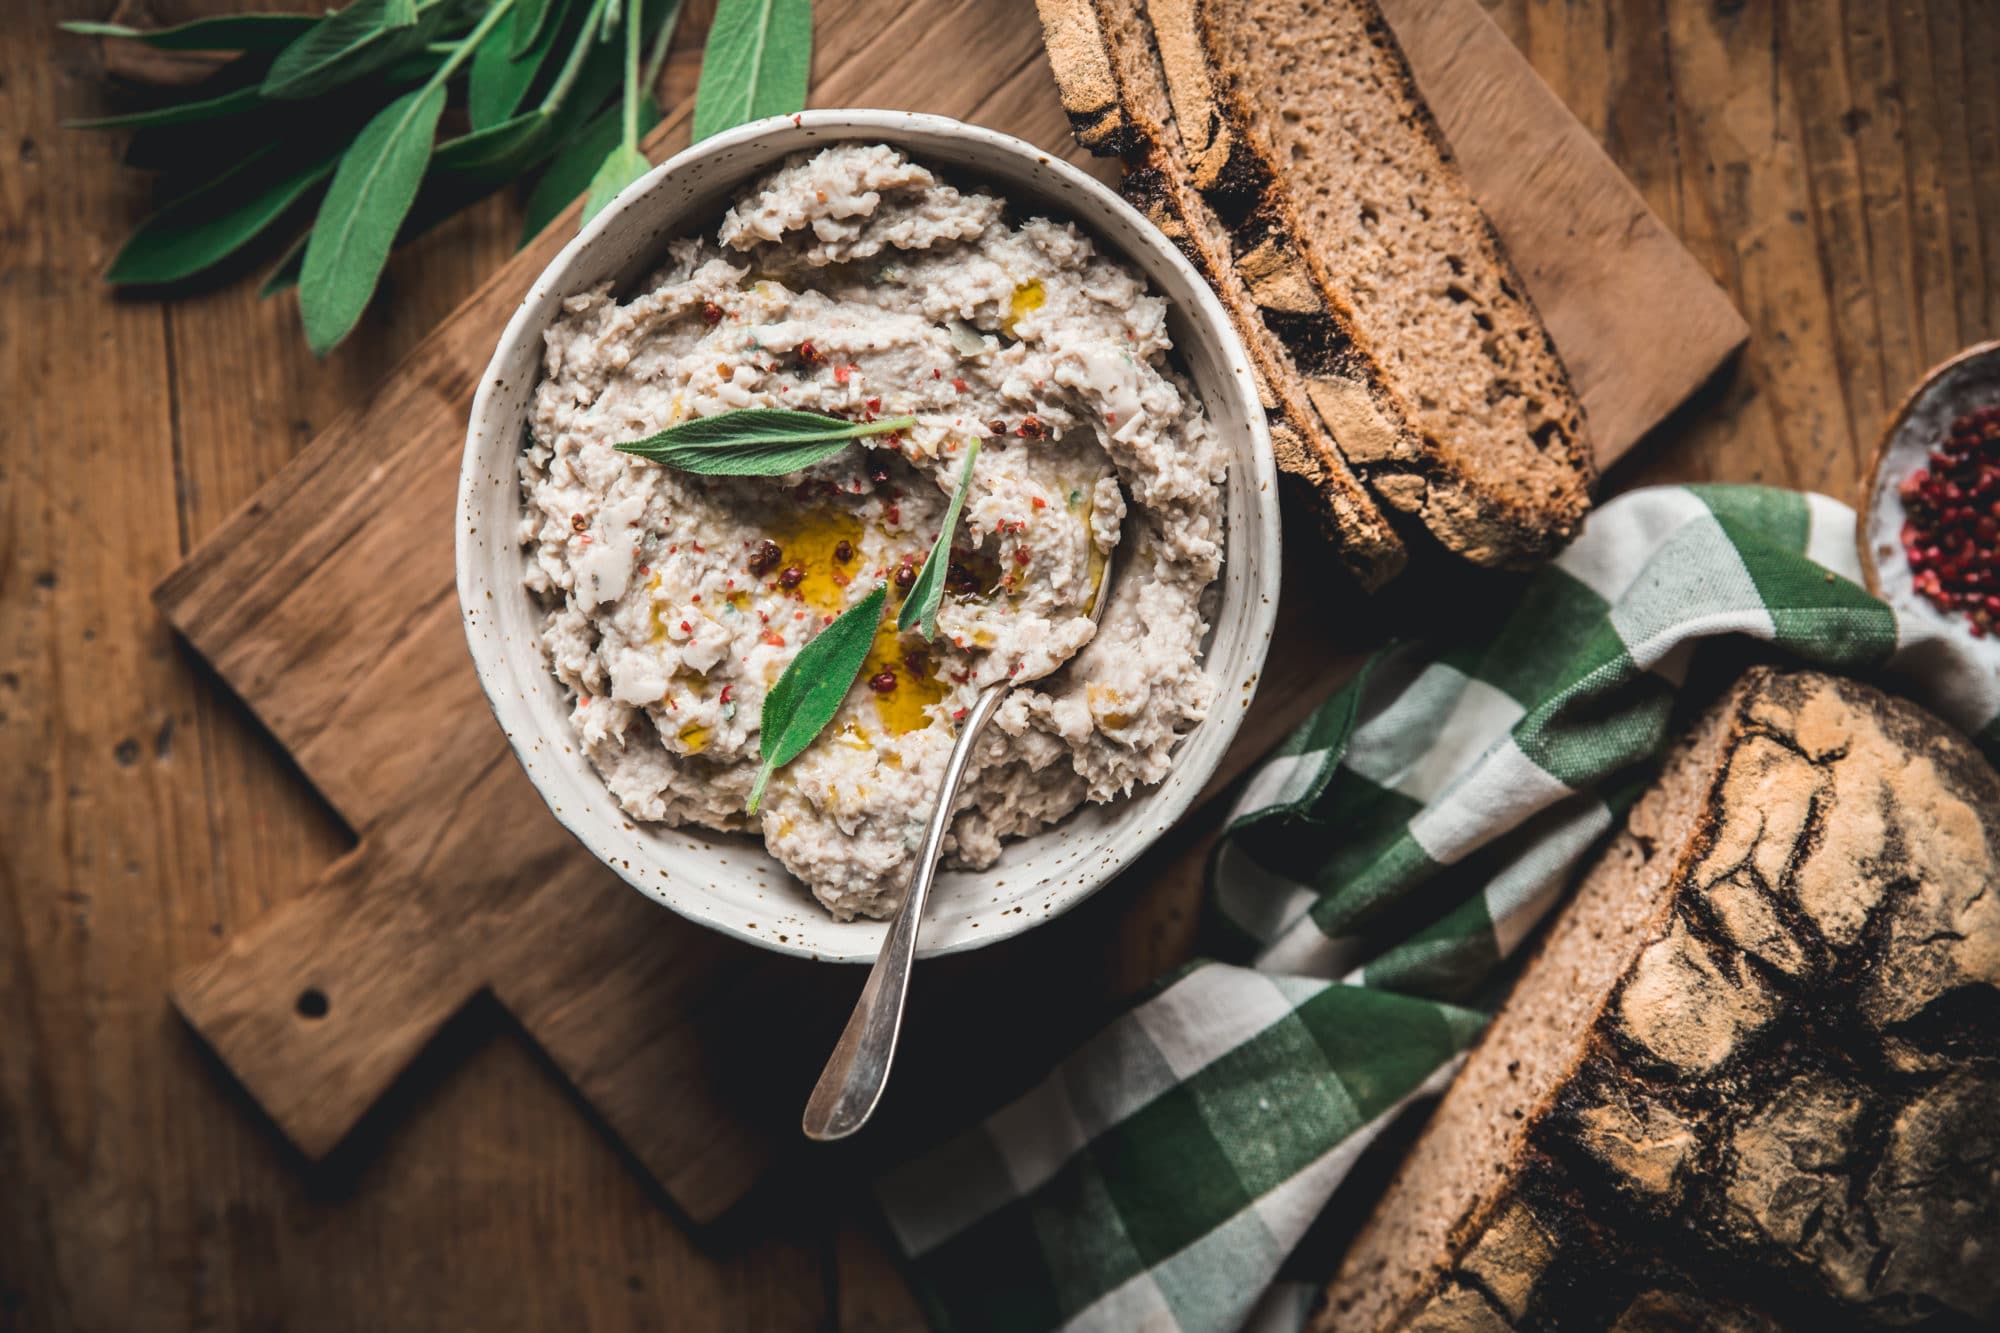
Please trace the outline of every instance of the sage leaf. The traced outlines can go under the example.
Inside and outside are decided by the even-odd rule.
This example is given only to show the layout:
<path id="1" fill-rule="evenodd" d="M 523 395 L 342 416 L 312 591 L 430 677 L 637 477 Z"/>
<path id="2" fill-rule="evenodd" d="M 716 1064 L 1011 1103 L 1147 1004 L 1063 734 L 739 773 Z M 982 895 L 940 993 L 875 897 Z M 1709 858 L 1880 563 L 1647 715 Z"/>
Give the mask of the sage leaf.
<path id="1" fill-rule="evenodd" d="M 764 699 L 760 719 L 760 766 L 747 802 L 746 813 L 755 814 L 770 776 L 802 753 L 833 719 L 864 664 L 879 625 L 888 587 L 882 583 L 802 647 Z"/>
<path id="2" fill-rule="evenodd" d="M 619 143 L 605 158 L 592 177 L 581 220 L 587 222 L 611 202 L 628 186 L 645 176 L 653 166 L 644 154 Z"/>
<path id="3" fill-rule="evenodd" d="M 249 86 L 210 98 L 171 104 L 148 110 L 83 120 L 65 122 L 65 128 L 94 130 L 156 127 L 219 120 L 244 114 L 267 105 L 259 87 Z"/>
<path id="4" fill-rule="evenodd" d="M 812 0 L 719 0 L 708 38 L 698 82 L 691 138 L 696 142 L 758 117 L 795 113 L 805 106 L 812 48 Z"/>
<path id="5" fill-rule="evenodd" d="M 865 422 L 850 422 L 812 412 L 756 408 L 737 410 L 681 423 L 642 440 L 618 444 L 616 449 L 680 471 L 705 475 L 778 476 L 797 471 L 837 454 L 856 438 L 904 429 L 914 424 L 915 417 L 904 416 Z"/>
<path id="6" fill-rule="evenodd" d="M 299 279 L 301 310 L 309 343 L 317 355 L 325 355 L 351 331 L 372 296 L 396 236 L 414 200 L 432 154 L 435 131 L 446 102 L 446 85 L 440 81 L 401 97 L 371 119 L 342 157 L 308 242 Z"/>
<path id="7" fill-rule="evenodd" d="M 468 80 L 467 109 L 475 130 L 500 124 L 514 116 L 556 49 L 564 25 L 560 20 L 546 23 L 551 9 L 563 9 L 560 0 L 518 0 L 506 24 L 483 40 L 474 55 Z M 522 23 L 536 23 L 541 34 L 518 52 L 512 48 Z"/>
<path id="8" fill-rule="evenodd" d="M 438 170 L 463 177 L 467 184 L 497 185 L 514 178 L 539 161 L 552 146 L 550 139 L 552 117 L 537 109 L 473 132 L 441 142 L 436 149 L 432 165 Z"/>
<path id="9" fill-rule="evenodd" d="M 621 107 L 614 103 L 587 122 L 559 151 L 528 197 L 519 244 L 524 246 L 554 221 L 573 200 L 588 191 L 604 158 L 621 143 Z M 651 93 L 642 97 L 637 110 L 641 135 L 659 123 L 660 113 Z"/>
<path id="10" fill-rule="evenodd" d="M 428 38 L 428 24 L 420 24 L 415 0 L 356 0 L 323 19 L 280 51 L 262 82 L 262 93 L 270 99 L 291 100 L 313 97 L 373 71 L 421 47 Z M 442 6 L 433 6 L 430 11 L 442 17 Z"/>
<path id="11" fill-rule="evenodd" d="M 547 30 L 554 26 L 550 22 L 552 12 L 562 7 L 559 0 L 519 0 L 512 19 L 508 54 L 517 61 L 540 41 Z"/>
<path id="12" fill-rule="evenodd" d="M 300 234 L 289 246 L 260 284 L 257 293 L 259 300 L 267 299 L 297 285 L 304 252 L 310 236 L 309 230 Z"/>
<path id="13" fill-rule="evenodd" d="M 330 156 L 298 162 L 286 161 L 275 144 L 232 171 L 169 204 L 137 227 L 105 272 L 106 281 L 119 285 L 156 285 L 182 281 L 213 267 L 255 240 L 333 172 L 334 162 Z"/>
<path id="14" fill-rule="evenodd" d="M 191 21 L 167 28 L 141 29 L 113 22 L 71 21 L 59 25 L 62 30 L 79 35 L 136 40 L 145 45 L 161 50 L 279 51 L 322 20 L 315 15 L 270 13 L 219 16 Z"/>
<path id="15" fill-rule="evenodd" d="M 418 46 L 411 51 L 397 57 L 369 74 L 363 86 L 376 85 L 385 88 L 402 88 L 414 83 L 429 81 L 447 57 Z"/>
<path id="16" fill-rule="evenodd" d="M 970 440 L 956 489 L 949 502 L 942 527 L 899 611 L 897 621 L 898 631 L 907 633 L 913 628 L 920 628 L 923 639 L 930 641 L 935 638 L 937 613 L 941 605 L 952 540 L 972 478 L 974 462 L 980 449 L 977 438 Z"/>

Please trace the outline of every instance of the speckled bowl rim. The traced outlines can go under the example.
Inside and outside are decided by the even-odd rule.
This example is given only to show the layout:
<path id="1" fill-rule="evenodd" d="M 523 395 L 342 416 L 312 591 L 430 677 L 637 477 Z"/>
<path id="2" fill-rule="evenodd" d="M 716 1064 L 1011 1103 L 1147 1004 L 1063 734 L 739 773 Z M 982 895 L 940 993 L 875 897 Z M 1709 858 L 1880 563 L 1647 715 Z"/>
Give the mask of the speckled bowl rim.
<path id="1" fill-rule="evenodd" d="M 762 119 L 705 140 L 657 167 L 593 219 L 545 269 L 514 313 L 478 386 L 468 427 L 455 517 L 457 588 L 469 648 L 484 692 L 517 758 L 561 825 L 625 882 L 692 921 L 763 948 L 822 961 L 873 962 L 886 929 L 882 922 L 835 922 L 752 837 L 637 823 L 624 814 L 574 744 L 564 710 L 547 716 L 560 694 L 533 633 L 507 633 L 533 602 L 520 580 L 528 556 L 513 540 L 521 518 L 516 467 L 528 400 L 540 373 L 542 336 L 564 298 L 607 278 L 630 282 L 675 237 L 712 218 L 718 202 L 789 154 L 821 142 L 889 142 L 946 171 L 989 180 L 1008 197 L 1037 194 L 1139 268 L 1167 295 L 1181 362 L 1231 445 L 1224 572 L 1204 669 L 1218 686 L 1212 713 L 1180 742 L 1167 780 L 1103 807 L 1089 806 L 1039 834 L 1010 843 L 995 868 L 940 876 L 920 956 L 936 956 L 997 943 L 1059 915 L 1100 889 L 1181 818 L 1214 771 L 1247 710 L 1269 646 L 1280 586 L 1277 478 L 1251 365 L 1219 300 L 1165 236 L 1099 180 L 1015 137 L 946 118 L 910 112 L 841 109 Z M 675 183 L 699 167 L 726 183 L 681 189 Z M 701 870 L 671 873 L 662 861 L 695 861 Z M 607 257 L 622 245 L 631 252 L 612 266 Z M 1061 871 L 1032 877 L 1041 860 Z M 734 172 L 720 167 L 734 156 L 744 160 Z"/>

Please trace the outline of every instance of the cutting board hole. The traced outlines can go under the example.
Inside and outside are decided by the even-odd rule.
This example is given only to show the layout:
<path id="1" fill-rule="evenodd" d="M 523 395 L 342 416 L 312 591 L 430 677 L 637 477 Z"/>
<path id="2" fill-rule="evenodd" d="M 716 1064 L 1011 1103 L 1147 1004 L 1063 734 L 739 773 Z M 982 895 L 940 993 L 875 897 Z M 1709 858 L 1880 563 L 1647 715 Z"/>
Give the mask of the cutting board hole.
<path id="1" fill-rule="evenodd" d="M 317 1020 L 325 1017 L 329 1010 L 329 1003 L 325 994 L 317 988 L 308 988 L 300 993 L 295 1003 L 296 1012 L 302 1017 L 309 1020 Z"/>

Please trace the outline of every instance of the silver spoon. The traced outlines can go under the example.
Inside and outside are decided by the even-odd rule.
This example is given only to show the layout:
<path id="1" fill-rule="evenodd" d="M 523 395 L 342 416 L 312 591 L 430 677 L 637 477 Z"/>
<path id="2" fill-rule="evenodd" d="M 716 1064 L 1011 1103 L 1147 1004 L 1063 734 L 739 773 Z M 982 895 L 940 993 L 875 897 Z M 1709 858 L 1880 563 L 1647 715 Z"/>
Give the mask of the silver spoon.
<path id="1" fill-rule="evenodd" d="M 944 837 L 952 822 L 954 801 L 971 761 L 976 741 L 1011 689 L 1048 675 L 1048 671 L 1014 677 L 986 687 L 967 714 L 948 761 L 937 803 L 927 825 L 904 902 L 893 919 L 864 989 L 807 1103 L 803 1117 L 804 1135 L 819 1142 L 841 1139 L 859 1130 L 873 1114 L 885 1089 L 898 1042 L 922 916 L 936 872 Z M 1088 614 L 1094 624 L 1101 620 L 1112 582 L 1112 557 L 1105 555 Z"/>

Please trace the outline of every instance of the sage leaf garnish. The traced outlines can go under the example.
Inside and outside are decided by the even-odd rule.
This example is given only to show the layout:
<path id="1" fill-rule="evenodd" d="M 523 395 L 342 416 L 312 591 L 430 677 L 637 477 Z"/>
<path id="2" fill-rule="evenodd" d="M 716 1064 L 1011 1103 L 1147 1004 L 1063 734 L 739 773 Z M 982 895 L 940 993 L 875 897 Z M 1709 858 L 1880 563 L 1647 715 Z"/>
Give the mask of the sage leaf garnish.
<path id="1" fill-rule="evenodd" d="M 61 30 L 80 35 L 134 40 L 156 49 L 179 51 L 272 51 L 281 50 L 323 20 L 316 15 L 271 13 L 220 16 L 199 19 L 166 28 L 141 29 L 113 22 L 72 21 L 59 24 Z"/>
<path id="2" fill-rule="evenodd" d="M 942 527 L 899 611 L 897 622 L 899 631 L 907 633 L 913 628 L 919 628 L 925 641 L 933 641 L 936 631 L 936 618 L 942 599 L 952 540 L 972 478 L 973 466 L 979 450 L 978 439 L 970 440 L 956 489 L 949 502 Z"/>
<path id="3" fill-rule="evenodd" d="M 883 583 L 803 646 L 765 697 L 760 718 L 760 766 L 747 802 L 746 812 L 755 815 L 770 775 L 802 753 L 832 720 L 864 664 L 879 625 L 888 587 Z"/>
<path id="4" fill-rule="evenodd" d="M 445 84 L 438 80 L 399 99 L 372 118 L 342 157 L 305 251 L 299 286 L 301 310 L 309 344 L 317 355 L 325 355 L 352 330 L 372 295 L 397 234 L 413 203 L 432 154 L 434 135 L 446 101 Z"/>
<path id="5" fill-rule="evenodd" d="M 188 279 L 223 261 L 259 237 L 334 171 L 334 159 L 286 163 L 275 146 L 266 148 L 234 170 L 166 206 L 142 223 L 120 250 L 105 273 L 106 280 L 118 285 L 165 284 Z"/>
<path id="6" fill-rule="evenodd" d="M 641 440 L 617 444 L 616 449 L 680 471 L 708 475 L 747 476 L 778 476 L 801 470 L 836 454 L 857 438 L 901 430 L 915 424 L 915 417 L 903 416 L 864 422 L 850 422 L 812 412 L 755 408 L 741 409 L 682 423 Z"/>
<path id="7" fill-rule="evenodd" d="M 414 0 L 357 0 L 324 18 L 281 50 L 262 81 L 261 91 L 266 98 L 289 100 L 313 97 L 361 77 L 420 47 L 428 39 Z M 427 0 L 434 13 L 441 0 Z"/>
<path id="8" fill-rule="evenodd" d="M 719 0 L 712 24 L 698 81 L 692 131 L 694 143 L 758 117 L 795 113 L 805 106 L 812 51 L 811 0 Z"/>

